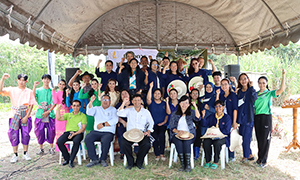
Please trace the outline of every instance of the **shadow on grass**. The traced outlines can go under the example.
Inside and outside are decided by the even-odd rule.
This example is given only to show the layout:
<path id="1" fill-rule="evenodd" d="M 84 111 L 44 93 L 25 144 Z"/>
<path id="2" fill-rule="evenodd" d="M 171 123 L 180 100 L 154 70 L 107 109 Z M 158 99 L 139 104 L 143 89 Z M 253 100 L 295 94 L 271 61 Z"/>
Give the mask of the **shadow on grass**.
<path id="1" fill-rule="evenodd" d="M 34 152 L 38 150 L 38 147 L 31 147 L 32 160 L 28 162 L 21 159 L 15 164 L 9 163 L 10 157 L 3 158 L 0 165 L 0 179 L 82 179 L 158 179 L 292 179 L 292 177 L 282 172 L 277 168 L 270 166 L 264 169 L 262 169 L 254 165 L 253 162 L 245 163 L 238 162 L 226 164 L 225 170 L 221 170 L 220 167 L 216 170 L 206 169 L 200 166 L 200 160 L 195 161 L 195 168 L 189 173 L 176 171 L 181 166 L 179 162 L 173 164 L 173 165 L 169 170 L 168 165 L 168 158 L 166 162 L 160 161 L 155 161 L 155 157 L 153 153 L 149 153 L 149 163 L 144 170 L 140 170 L 136 167 L 131 170 L 126 170 L 123 165 L 123 160 L 120 160 L 119 155 L 115 155 L 114 167 L 110 166 L 104 168 L 99 165 L 91 168 L 86 168 L 85 166 L 89 160 L 83 161 L 83 166 L 79 166 L 76 159 L 75 162 L 75 168 L 72 169 L 66 166 L 62 166 L 58 164 L 58 158 L 59 154 L 52 155 L 48 154 L 43 156 L 33 156 Z M 169 151 L 166 151 L 166 157 L 169 157 Z M 46 144 L 45 149 L 50 148 Z M 300 152 L 296 154 L 299 156 Z M 107 161 L 109 162 L 109 157 Z"/>

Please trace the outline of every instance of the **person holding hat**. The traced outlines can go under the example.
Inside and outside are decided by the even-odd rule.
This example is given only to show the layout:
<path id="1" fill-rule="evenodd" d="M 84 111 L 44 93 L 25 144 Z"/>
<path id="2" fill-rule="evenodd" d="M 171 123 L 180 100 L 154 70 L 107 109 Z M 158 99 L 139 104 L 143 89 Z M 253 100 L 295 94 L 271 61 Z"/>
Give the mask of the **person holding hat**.
<path id="1" fill-rule="evenodd" d="M 197 58 L 192 58 L 194 59 L 191 59 L 190 65 L 188 71 L 187 73 L 186 71 L 186 76 L 188 77 L 188 81 L 192 79 L 192 78 L 198 76 L 199 78 L 199 76 L 203 78 L 203 84 L 207 84 L 205 83 L 209 82 L 207 74 L 205 70 L 199 68 L 199 63 Z M 201 90 L 200 88 L 199 90 Z"/>
<path id="2" fill-rule="evenodd" d="M 90 132 L 90 133 L 86 135 L 85 142 L 87 149 L 89 158 L 93 161 L 86 165 L 86 167 L 91 167 L 99 164 L 99 163 L 104 167 L 108 166 L 106 162 L 107 156 L 111 143 L 113 140 L 115 132 L 117 121 L 118 123 L 118 117 L 116 113 L 117 112 L 115 108 L 111 106 L 110 107 L 111 101 L 110 96 L 106 94 L 101 97 L 101 106 L 93 106 L 93 102 L 97 99 L 98 99 L 96 96 L 92 96 L 90 102 L 87 107 L 87 115 L 95 117 L 94 130 Z M 94 142 L 96 141 L 100 141 L 101 143 L 101 156 L 99 161 L 98 157 L 95 151 L 95 147 Z"/>
<path id="3" fill-rule="evenodd" d="M 219 128 L 221 132 L 225 135 L 229 135 L 230 133 L 231 125 L 232 125 L 230 116 L 224 113 L 223 111 L 225 107 L 225 103 L 221 100 L 217 100 L 214 105 L 215 105 L 216 114 L 211 114 L 211 115 L 206 118 L 205 117 L 202 121 L 202 126 L 209 128 L 213 126 Z M 204 149 L 206 162 L 203 167 L 206 168 L 217 169 L 218 165 L 219 157 L 222 145 L 226 143 L 227 139 L 225 138 L 215 138 L 213 139 L 209 138 L 205 138 L 203 142 L 203 147 Z M 214 153 L 214 161 L 215 162 L 211 163 L 212 155 L 212 149 L 211 145 L 213 145 Z"/>
<path id="4" fill-rule="evenodd" d="M 142 98 L 140 94 L 135 94 L 132 99 L 133 107 L 127 107 L 125 110 L 124 107 L 129 100 L 129 98 L 125 98 L 122 104 L 118 110 L 117 115 L 121 117 L 127 117 L 127 124 L 126 128 L 128 132 L 129 131 L 136 129 L 143 132 L 143 136 L 138 143 L 139 145 L 139 149 L 136 160 L 136 166 L 140 169 L 144 169 L 143 164 L 144 158 L 148 152 L 151 146 L 150 141 L 150 133 L 153 132 L 153 128 L 154 122 L 153 120 L 150 112 L 142 106 Z M 125 169 L 129 169 L 130 170 L 134 165 L 134 159 L 132 155 L 132 144 L 135 143 L 136 139 L 130 139 L 130 136 L 126 137 L 124 132 L 124 139 L 122 142 L 121 146 L 126 156 L 128 164 Z"/>
<path id="5" fill-rule="evenodd" d="M 187 65 L 186 67 L 187 63 L 187 62 L 181 58 L 176 61 L 178 65 L 179 72 L 184 76 L 187 71 L 188 67 Z M 186 66 L 185 68 L 183 67 Z"/>
<path id="6" fill-rule="evenodd" d="M 100 58 L 99 60 L 95 70 L 95 75 L 96 73 L 97 77 L 100 77 L 101 79 L 101 85 L 102 83 L 101 91 L 105 91 L 106 86 L 107 86 L 109 78 L 110 79 L 117 79 L 117 73 L 113 71 L 113 61 L 109 60 L 108 59 L 105 63 L 105 67 L 106 71 L 104 72 L 100 72 L 100 70 L 99 66 L 102 61 Z"/>
<path id="7" fill-rule="evenodd" d="M 181 163 L 181 168 L 179 168 L 179 171 L 183 171 L 190 172 L 191 170 L 191 164 L 190 160 L 191 156 L 191 144 L 194 142 L 196 134 L 196 130 L 195 128 L 194 121 L 200 121 L 201 117 L 197 106 L 195 102 L 191 102 L 191 101 L 188 96 L 185 95 L 181 97 L 179 101 L 179 105 L 177 111 L 171 115 L 169 127 L 170 128 L 170 132 L 171 142 L 175 144 L 176 150 L 178 153 L 179 158 Z M 189 136 L 187 137 L 183 137 L 183 135 L 187 132 Z M 196 110 L 191 110 L 191 105 L 193 105 L 195 109 Z"/>

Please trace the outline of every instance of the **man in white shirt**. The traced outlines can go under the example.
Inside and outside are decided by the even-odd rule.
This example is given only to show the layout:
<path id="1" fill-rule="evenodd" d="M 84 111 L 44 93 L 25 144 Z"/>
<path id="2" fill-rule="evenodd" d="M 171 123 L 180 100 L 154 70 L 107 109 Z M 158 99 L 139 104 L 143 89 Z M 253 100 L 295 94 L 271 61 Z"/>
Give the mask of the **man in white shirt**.
<path id="1" fill-rule="evenodd" d="M 126 97 L 118 110 L 117 115 L 121 117 L 127 117 L 127 128 L 126 126 L 127 131 L 132 130 L 130 129 L 136 128 L 144 132 L 144 136 L 145 136 L 139 143 L 138 141 L 139 147 L 139 151 L 137 155 L 136 164 L 136 166 L 140 169 L 144 169 L 143 164 L 144 158 L 148 152 L 151 146 L 150 141 L 150 133 L 153 132 L 153 128 L 154 122 L 150 113 L 148 110 L 143 108 L 142 103 L 142 98 L 140 94 L 137 94 L 133 96 L 132 102 L 134 106 L 129 108 L 124 109 L 125 104 L 130 100 Z M 129 165 L 125 168 L 130 170 L 134 165 L 134 159 L 132 155 L 132 144 L 134 143 L 129 141 L 124 138 L 122 142 L 121 146 L 124 150 L 127 160 L 128 164 Z"/>
<path id="2" fill-rule="evenodd" d="M 101 106 L 99 106 L 93 107 L 92 104 L 96 97 L 92 96 L 87 108 L 87 112 L 86 110 L 87 115 L 94 116 L 95 118 L 94 126 L 94 130 L 90 132 L 90 133 L 86 135 L 85 142 L 87 149 L 89 158 L 93 161 L 86 165 L 86 167 L 91 167 L 99 164 L 99 163 L 104 167 L 108 166 L 106 162 L 107 156 L 110 146 L 110 145 L 113 140 L 117 122 L 118 122 L 117 110 L 113 107 L 110 106 L 111 102 L 109 95 L 103 95 L 101 98 Z M 101 141 L 101 156 L 99 161 L 95 151 L 95 147 L 94 142 L 97 141 Z"/>

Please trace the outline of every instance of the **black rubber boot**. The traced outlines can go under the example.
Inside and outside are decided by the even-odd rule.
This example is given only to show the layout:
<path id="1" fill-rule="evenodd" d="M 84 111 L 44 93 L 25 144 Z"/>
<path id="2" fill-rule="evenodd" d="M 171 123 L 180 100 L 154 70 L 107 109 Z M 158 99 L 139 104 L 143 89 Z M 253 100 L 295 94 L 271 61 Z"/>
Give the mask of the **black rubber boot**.
<path id="1" fill-rule="evenodd" d="M 181 166 L 178 170 L 180 171 L 184 171 L 185 170 L 185 166 L 184 155 L 182 154 L 178 154 L 180 160 Z"/>
<path id="2" fill-rule="evenodd" d="M 191 160 L 191 154 L 190 153 L 186 153 L 185 156 L 186 165 L 185 170 L 187 172 L 191 172 L 191 163 L 190 158 Z"/>

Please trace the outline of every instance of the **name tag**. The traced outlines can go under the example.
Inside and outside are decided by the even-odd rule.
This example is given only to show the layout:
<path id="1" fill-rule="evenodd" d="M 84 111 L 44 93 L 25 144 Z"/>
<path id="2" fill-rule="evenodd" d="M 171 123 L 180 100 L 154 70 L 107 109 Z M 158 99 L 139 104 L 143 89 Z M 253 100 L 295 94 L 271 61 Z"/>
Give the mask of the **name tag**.
<path id="1" fill-rule="evenodd" d="M 239 107 L 244 104 L 244 100 L 243 99 L 239 99 L 238 103 L 238 107 Z"/>

